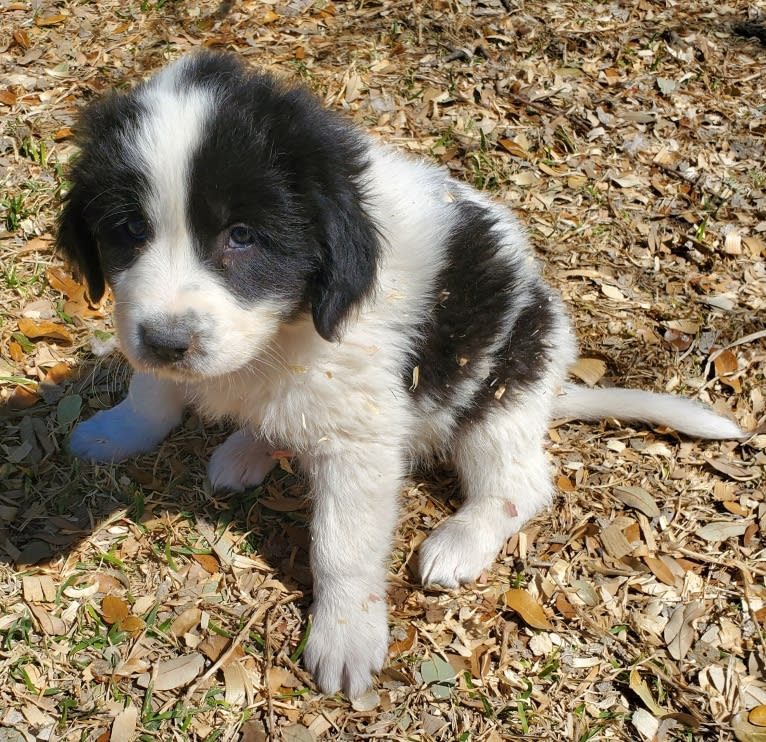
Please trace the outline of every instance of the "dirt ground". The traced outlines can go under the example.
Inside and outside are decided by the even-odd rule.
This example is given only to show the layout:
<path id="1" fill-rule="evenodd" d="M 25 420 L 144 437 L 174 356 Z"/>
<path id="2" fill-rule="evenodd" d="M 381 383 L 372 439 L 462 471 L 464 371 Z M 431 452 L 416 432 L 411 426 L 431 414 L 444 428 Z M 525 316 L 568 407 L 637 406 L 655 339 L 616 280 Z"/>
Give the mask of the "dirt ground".
<path id="1" fill-rule="evenodd" d="M 6 2 L 0 12 L 0 741 L 61 740 L 444 740 L 494 742 L 501 740 L 766 740 L 764 494 L 766 317 L 766 3 L 641 0 L 605 2 L 518 0 L 180 2 Z M 482 583 L 451 592 L 421 590 L 415 572 L 417 545 L 460 500 L 448 470 L 416 477 L 406 492 L 391 568 L 391 658 L 372 694 L 353 702 L 317 694 L 300 663 L 310 594 L 304 489 L 286 459 L 262 487 L 241 496 L 210 494 L 204 463 L 225 430 L 207 427 L 193 414 L 157 453 L 120 466 L 93 466 L 70 458 L 66 439 L 76 421 L 121 399 L 129 372 L 115 352 L 109 302 L 93 308 L 51 248 L 77 109 L 109 87 L 127 87 L 169 60 L 199 45 L 236 50 L 254 64 L 304 81 L 328 103 L 394 145 L 438 162 L 518 211 L 575 319 L 585 359 L 572 372 L 585 381 L 675 392 L 707 401 L 755 434 L 746 443 L 693 441 L 661 429 L 557 421 L 549 435 L 559 494 L 555 505 L 514 537 Z"/>

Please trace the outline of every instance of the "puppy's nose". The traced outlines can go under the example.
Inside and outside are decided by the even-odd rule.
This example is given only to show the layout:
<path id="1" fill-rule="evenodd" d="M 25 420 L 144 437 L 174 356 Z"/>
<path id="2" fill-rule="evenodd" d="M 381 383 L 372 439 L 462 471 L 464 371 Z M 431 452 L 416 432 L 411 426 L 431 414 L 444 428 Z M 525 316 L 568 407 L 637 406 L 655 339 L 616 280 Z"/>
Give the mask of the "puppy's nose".
<path id="1" fill-rule="evenodd" d="M 193 342 L 193 333 L 180 321 L 161 322 L 147 322 L 140 325 L 139 330 L 143 346 L 158 361 L 169 364 L 177 362 L 183 359 Z"/>

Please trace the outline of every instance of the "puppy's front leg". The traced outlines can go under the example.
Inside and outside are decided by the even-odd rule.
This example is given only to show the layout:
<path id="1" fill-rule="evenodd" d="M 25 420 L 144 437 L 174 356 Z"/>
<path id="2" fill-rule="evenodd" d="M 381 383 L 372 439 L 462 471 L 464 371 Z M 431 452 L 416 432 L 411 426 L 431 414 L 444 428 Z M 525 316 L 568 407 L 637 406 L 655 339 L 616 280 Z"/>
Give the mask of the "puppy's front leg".
<path id="1" fill-rule="evenodd" d="M 358 696 L 370 687 L 371 675 L 380 671 L 387 655 L 388 637 L 386 594 L 387 565 L 397 513 L 397 503 L 402 480 L 403 465 L 397 447 L 374 444 L 349 443 L 333 452 L 309 457 L 301 462 L 311 479 L 314 499 L 311 529 L 311 561 L 313 577 L 313 624 L 305 652 L 305 661 L 320 689 L 327 694 L 342 689 L 351 698 Z"/>
<path id="2" fill-rule="evenodd" d="M 137 372 L 131 380 L 127 397 L 115 407 L 100 412 L 76 426 L 70 437 L 69 447 L 73 454 L 82 459 L 107 462 L 116 461 L 153 450 L 181 420 L 185 404 L 185 396 L 183 387 L 172 381 Z"/>

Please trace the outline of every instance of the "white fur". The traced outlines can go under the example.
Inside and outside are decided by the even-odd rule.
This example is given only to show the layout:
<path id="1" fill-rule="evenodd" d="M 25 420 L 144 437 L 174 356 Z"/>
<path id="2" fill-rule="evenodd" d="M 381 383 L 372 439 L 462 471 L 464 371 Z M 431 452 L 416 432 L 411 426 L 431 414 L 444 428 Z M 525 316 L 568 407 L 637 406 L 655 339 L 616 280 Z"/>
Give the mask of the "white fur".
<path id="1" fill-rule="evenodd" d="M 466 504 L 425 540 L 420 557 L 422 580 L 451 587 L 477 579 L 511 535 L 551 501 L 552 485 L 543 442 L 552 413 L 585 417 L 626 414 L 631 419 L 659 419 L 696 435 L 735 438 L 740 429 L 691 402 L 641 393 L 597 392 L 566 386 L 562 398 L 556 396 L 576 352 L 565 311 L 556 304 L 559 321 L 548 340 L 558 350 L 539 384 L 457 432 L 453 413 L 427 397 L 416 402 L 403 389 L 400 375 L 415 339 L 400 328 L 419 326 L 431 308 L 436 277 L 446 261 L 445 243 L 456 211 L 448 206 L 459 194 L 496 214 L 499 249 L 532 282 L 537 274 L 531 250 L 515 217 L 476 192 L 450 179 L 445 172 L 372 143 L 365 192 L 369 212 L 381 229 L 383 246 L 375 293 L 353 316 L 338 343 L 320 338 L 308 314 L 282 324 L 277 304 L 242 305 L 197 257 L 182 210 L 189 160 L 212 104 L 208 95 L 171 93 L 176 73 L 172 67 L 145 90 L 149 113 L 134 148 L 145 163 L 152 187 L 154 238 L 133 264 L 113 280 L 117 323 L 123 349 L 137 369 L 151 369 L 142 354 L 139 325 L 154 318 L 194 311 L 203 321 L 204 355 L 182 375 L 158 369 L 163 378 L 136 373 L 125 402 L 82 423 L 72 435 L 72 451 L 85 459 L 118 460 L 150 449 L 178 422 L 186 402 L 215 419 L 232 418 L 242 427 L 214 453 L 208 472 L 213 486 L 240 489 L 259 483 L 274 464 L 269 455 L 276 446 L 296 452 L 314 497 L 311 554 L 314 579 L 313 626 L 304 657 L 320 688 L 328 693 L 342 688 L 352 696 L 364 691 L 385 660 L 387 648 L 386 564 L 397 516 L 398 497 L 411 461 L 451 453 L 465 494 Z M 485 379 L 479 374 L 460 383 L 455 394 L 468 401 Z M 493 345 L 471 363 L 488 373 Z M 515 290 L 522 296 L 527 289 L 523 279 Z"/>
<path id="2" fill-rule="evenodd" d="M 744 438 L 745 434 L 736 423 L 717 414 L 703 404 L 675 395 L 653 393 L 641 390 L 616 388 L 597 388 L 593 389 L 566 383 L 554 403 L 554 416 L 587 420 L 595 420 L 607 417 L 616 417 L 624 421 L 641 421 L 664 425 L 694 437 L 712 439 L 733 439 Z"/>

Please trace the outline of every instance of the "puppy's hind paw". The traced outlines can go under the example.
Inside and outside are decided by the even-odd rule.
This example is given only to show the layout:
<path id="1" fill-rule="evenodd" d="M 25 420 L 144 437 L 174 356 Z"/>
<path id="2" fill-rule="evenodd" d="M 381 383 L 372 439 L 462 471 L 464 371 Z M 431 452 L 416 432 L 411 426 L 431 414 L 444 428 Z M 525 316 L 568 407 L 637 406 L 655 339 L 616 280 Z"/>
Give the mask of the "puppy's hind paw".
<path id="1" fill-rule="evenodd" d="M 164 428 L 159 429 L 148 421 L 125 413 L 125 408 L 117 407 L 102 411 L 76 426 L 69 439 L 69 449 L 74 456 L 88 461 L 107 462 L 115 462 L 153 450 L 165 437 L 168 431 Z"/>
<path id="2" fill-rule="evenodd" d="M 484 524 L 463 520 L 459 514 L 446 520 L 424 541 L 420 549 L 419 558 L 421 580 L 424 585 L 438 585 L 449 589 L 477 580 L 485 568 L 492 564 L 504 540 L 501 536 L 487 532 L 492 530 Z"/>
<path id="3" fill-rule="evenodd" d="M 214 490 L 243 491 L 247 488 L 260 485 L 277 461 L 271 456 L 271 448 L 261 439 L 245 429 L 241 429 L 229 436 L 224 443 L 215 450 L 208 465 L 208 477 Z"/>

